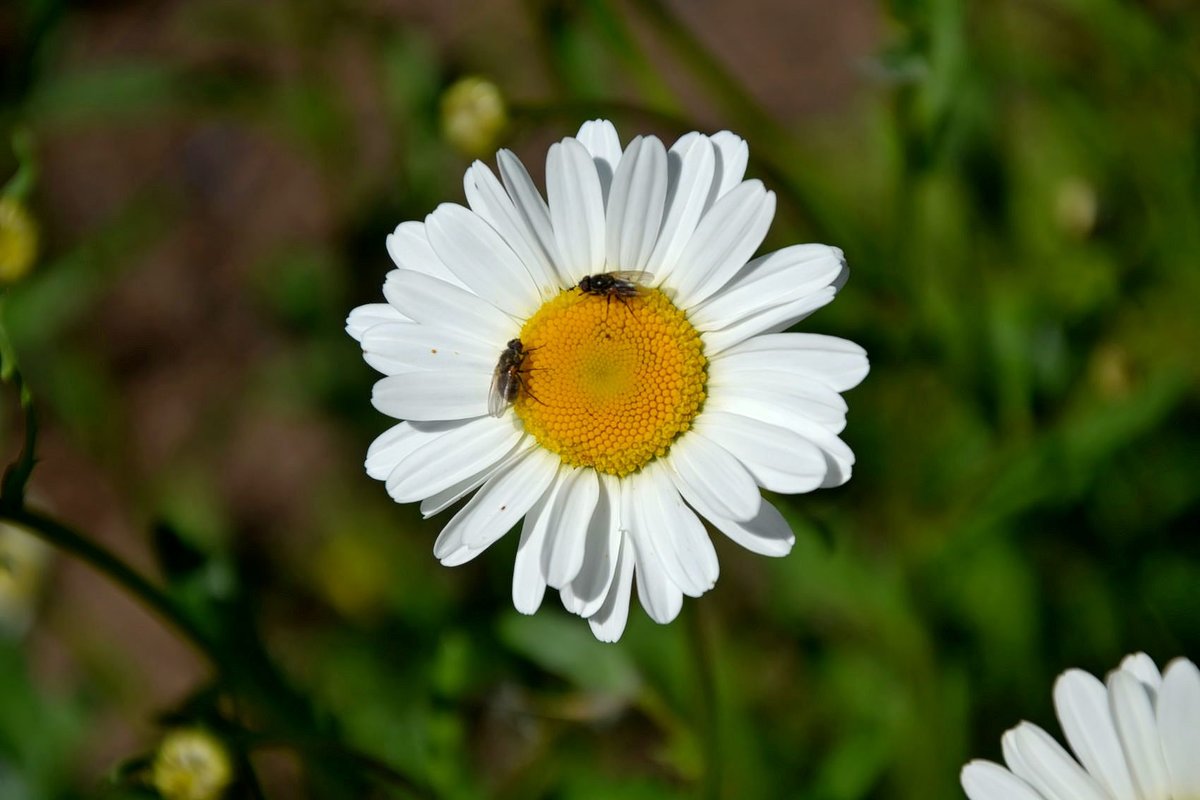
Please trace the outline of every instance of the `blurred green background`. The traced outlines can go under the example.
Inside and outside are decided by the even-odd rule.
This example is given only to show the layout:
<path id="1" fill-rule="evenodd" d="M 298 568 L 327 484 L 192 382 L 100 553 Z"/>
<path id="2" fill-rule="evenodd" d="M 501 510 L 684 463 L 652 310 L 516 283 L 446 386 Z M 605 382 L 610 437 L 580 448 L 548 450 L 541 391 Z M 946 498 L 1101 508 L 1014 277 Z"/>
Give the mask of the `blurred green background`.
<path id="1" fill-rule="evenodd" d="M 487 0 L 121 1 L 8 0 L 0 8 L 0 185 L 19 170 L 9 139 L 23 131 L 38 178 L 26 203 L 41 232 L 35 269 L 5 292 L 5 324 L 43 423 L 30 502 L 73 524 L 157 581 L 223 654 L 217 668 L 107 580 L 62 554 L 0 607 L 13 621 L 0 634 L 0 798 L 154 797 L 145 770 L 166 726 L 199 723 L 218 731 L 231 747 L 238 777 L 230 798 L 663 798 L 667 797 L 954 798 L 965 759 L 1000 756 L 999 735 L 1023 717 L 1057 730 L 1049 695 L 1055 674 L 1073 665 L 1101 674 L 1140 649 L 1160 660 L 1200 651 L 1200 9 L 1190 0 L 639 1 Z M 751 173 L 781 196 L 768 247 L 817 240 L 844 248 L 853 272 L 839 299 L 802 328 L 849 337 L 868 348 L 873 373 L 848 396 L 857 474 L 845 488 L 778 500 L 798 534 L 793 554 L 770 561 L 717 540 L 723 573 L 716 588 L 664 628 L 636 609 L 619 645 L 601 645 L 551 597 L 534 618 L 515 614 L 510 599 L 513 535 L 467 566 L 446 570 L 430 554 L 441 523 L 394 504 L 361 467 L 368 442 L 388 424 L 368 403 L 374 376 L 341 326 L 349 308 L 379 297 L 391 227 L 461 197 L 466 157 L 441 134 L 442 93 L 464 74 L 492 79 L 509 102 L 509 124 L 496 145 L 515 148 L 540 180 L 545 147 L 594 115 L 614 118 L 624 136 L 733 129 L 751 142 Z M 15 456 L 22 438 L 16 391 L 4 393 L 3 449 Z"/>

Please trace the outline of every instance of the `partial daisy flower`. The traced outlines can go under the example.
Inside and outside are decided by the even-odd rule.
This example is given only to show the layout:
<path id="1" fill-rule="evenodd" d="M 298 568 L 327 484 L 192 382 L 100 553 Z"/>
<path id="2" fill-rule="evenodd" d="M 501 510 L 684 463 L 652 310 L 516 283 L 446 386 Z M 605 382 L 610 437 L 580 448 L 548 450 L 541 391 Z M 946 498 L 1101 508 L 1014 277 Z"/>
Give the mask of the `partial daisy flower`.
<path id="1" fill-rule="evenodd" d="M 386 242 L 397 269 L 387 275 L 383 290 L 387 303 L 358 307 L 349 315 L 347 331 L 362 344 L 366 361 L 386 376 L 375 385 L 373 403 L 382 412 L 403 421 L 379 437 L 369 448 L 365 469 L 399 502 L 419 502 L 427 518 L 474 492 L 438 536 L 433 552 L 445 565 L 465 564 L 523 520 L 512 586 L 516 609 L 536 612 L 548 587 L 558 590 L 565 608 L 587 619 L 599 640 L 616 641 L 625 629 L 634 575 L 639 599 L 652 620 L 666 624 L 680 612 L 683 594 L 697 598 L 716 583 L 719 563 L 701 518 L 745 548 L 770 557 L 788 554 L 794 540 L 786 520 L 759 492 L 799 493 L 842 484 L 850 477 L 854 456 L 839 437 L 848 410 L 840 394 L 861 382 L 869 367 L 862 347 L 836 337 L 783 331 L 832 300 L 848 274 L 841 250 L 816 243 L 791 246 L 752 260 L 773 218 L 776 197 L 757 180 L 744 180 L 748 145 L 733 133 L 688 133 L 667 149 L 655 136 L 638 136 L 623 148 L 612 123 L 596 119 L 549 149 L 545 201 L 520 161 L 508 150 L 498 152 L 499 178 L 479 161 L 464 176 L 468 207 L 444 203 L 422 222 L 402 222 Z"/>
<path id="2" fill-rule="evenodd" d="M 1192 661 L 1180 658 L 1172 661 L 1161 675 L 1154 661 L 1142 652 L 1128 657 L 1107 677 L 1107 685 L 1086 672 L 1072 668 L 1059 677 L 1054 689 L 1054 702 L 1059 720 L 1075 758 L 1040 727 L 1024 721 L 1001 737 L 1006 768 L 988 761 L 974 760 L 962 770 L 961 783 L 970 800 L 1194 800 L 1200 797 L 1200 671 Z"/>

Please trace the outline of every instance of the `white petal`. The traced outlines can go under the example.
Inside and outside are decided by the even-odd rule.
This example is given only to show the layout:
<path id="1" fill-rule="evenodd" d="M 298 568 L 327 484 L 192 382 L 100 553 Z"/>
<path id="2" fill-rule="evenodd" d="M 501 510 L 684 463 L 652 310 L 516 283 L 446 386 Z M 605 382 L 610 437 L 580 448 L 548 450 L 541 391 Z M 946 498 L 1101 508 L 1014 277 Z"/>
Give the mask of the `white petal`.
<path id="1" fill-rule="evenodd" d="M 514 317 L 523 318 L 535 311 L 541 302 L 538 287 L 520 259 L 499 234 L 483 218 L 464 207 L 445 202 L 426 218 L 426 229 L 431 244 L 438 255 L 457 277 L 473 292 Z"/>
<path id="2" fill-rule="evenodd" d="M 466 548 L 471 551 L 466 560 L 481 552 L 505 534 L 542 496 L 554 479 L 560 463 L 558 457 L 539 447 L 533 447 L 507 470 L 491 478 L 445 526 L 435 543 L 434 554 L 441 560 Z"/>
<path id="3" fill-rule="evenodd" d="M 632 499 L 636 546 L 645 548 L 647 557 L 662 570 L 666 579 L 685 593 L 692 594 L 695 590 L 690 578 L 684 571 L 674 549 L 670 546 L 671 534 L 669 530 L 671 521 L 665 510 L 657 478 L 656 464 L 652 462 L 641 471 L 625 479 L 626 489 Z M 638 565 L 638 582 L 642 583 L 642 569 L 640 559 Z"/>
<path id="4" fill-rule="evenodd" d="M 775 194 L 765 190 L 760 181 L 748 181 L 738 186 L 723 197 L 704 215 L 680 259 L 682 268 L 671 273 L 670 283 L 675 292 L 674 303 L 681 308 L 691 308 L 721 289 L 749 260 L 767 233 L 775 212 Z"/>
<path id="5" fill-rule="evenodd" d="M 790 552 L 795 542 L 794 534 L 780 512 L 770 503 L 763 499 L 756 518 L 744 522 L 702 513 L 716 528 L 737 544 L 756 554 L 772 557 L 782 557 Z"/>
<path id="6" fill-rule="evenodd" d="M 428 422 L 403 422 L 391 428 L 373 441 L 368 450 L 366 469 L 369 476 L 378 480 L 386 480 L 392 477 L 397 467 L 408 459 L 410 455 L 447 437 L 460 439 L 478 433 L 480 429 L 477 419 Z"/>
<path id="7" fill-rule="evenodd" d="M 963 788 L 970 800 L 1043 800 L 1042 796 L 1035 791 L 1027 784 L 999 765 L 984 760 L 975 760 L 966 765 L 961 772 L 960 780 Z"/>
<path id="8" fill-rule="evenodd" d="M 1193 662 L 1180 658 L 1167 665 L 1157 703 L 1157 719 L 1164 757 L 1171 782 L 1173 798 L 1200 798 L 1200 671 Z"/>
<path id="9" fill-rule="evenodd" d="M 705 343 L 705 353 L 711 358 L 736 345 L 764 332 L 768 333 L 786 329 L 833 300 L 836 294 L 836 289 L 829 287 L 805 298 L 780 305 L 741 320 L 733 325 L 718 331 L 704 331 L 702 337 Z"/>
<path id="10" fill-rule="evenodd" d="M 385 480 L 399 462 L 426 441 L 426 436 L 415 430 L 410 422 L 400 422 L 377 437 L 369 446 L 365 464 L 367 475 L 377 480 Z M 461 422 L 448 423 L 446 427 L 462 425 Z"/>
<path id="11" fill-rule="evenodd" d="M 715 514 L 731 519 L 750 520 L 756 516 L 761 502 L 761 496 L 753 478 L 743 465 L 728 451 L 698 433 L 693 432 L 679 438 L 672 446 L 666 461 L 671 479 L 687 501 L 704 515 Z"/>
<path id="12" fill-rule="evenodd" d="M 1109 703 L 1133 782 L 1142 798 L 1169 798 L 1169 783 L 1151 698 L 1145 686 L 1129 671 L 1118 669 L 1108 675 Z"/>
<path id="13" fill-rule="evenodd" d="M 784 331 L 801 321 L 830 302 L 842 287 L 836 284 L 803 298 L 777 306 L 750 319 L 731 327 L 742 327 L 746 324 L 764 319 L 774 320 L 770 326 L 762 329 L 763 333 L 776 333 Z"/>
<path id="14" fill-rule="evenodd" d="M 576 577 L 583 563 L 589 527 L 599 498 L 599 482 L 595 471 L 589 468 L 576 468 L 563 476 L 562 485 L 552 509 L 550 525 L 551 532 L 547 537 L 542 557 L 542 568 L 548 584 L 559 589 Z"/>
<path id="15" fill-rule="evenodd" d="M 843 485 L 850 479 L 855 458 L 851 449 L 836 435 L 814 423 L 805 426 L 799 425 L 794 426 L 793 430 L 818 446 L 824 455 L 828 472 L 820 488 L 831 488 Z"/>
<path id="16" fill-rule="evenodd" d="M 584 122 L 575 138 L 583 145 L 594 160 L 604 199 L 607 200 L 612 182 L 623 156 L 619 137 L 613 124 L 607 120 L 597 119 Z"/>
<path id="17" fill-rule="evenodd" d="M 1029 723 L 1022 723 L 1004 735 L 1002 743 L 1006 763 L 1013 772 L 1036 789 L 1049 800 L 1109 800 L 1103 791 L 1054 739 L 1040 728 Z"/>
<path id="18" fill-rule="evenodd" d="M 636 529 L 630 533 L 636 567 L 637 589 L 639 600 L 649 616 L 657 623 L 666 624 L 672 621 L 679 613 L 682 607 L 682 591 L 670 578 L 648 539 L 658 533 L 654 531 L 645 531 Z M 634 514 L 636 524 L 642 525 L 639 509 Z"/>
<path id="19" fill-rule="evenodd" d="M 455 550 L 448 553 L 440 559 L 442 565 L 448 567 L 455 567 L 469 562 L 481 552 L 462 545 Z"/>
<path id="20" fill-rule="evenodd" d="M 855 460 L 853 452 L 833 431 L 817 422 L 797 413 L 786 405 L 767 403 L 751 403 L 723 392 L 715 392 L 706 401 L 706 412 L 725 412 L 753 418 L 770 425 L 778 426 L 799 435 L 818 447 L 825 457 L 827 474 L 820 488 L 838 487 L 849 480 Z"/>
<path id="21" fill-rule="evenodd" d="M 379 304 L 368 304 L 354 308 L 348 316 L 346 324 L 346 332 L 356 340 L 361 342 L 364 335 L 370 328 L 383 324 L 407 321 L 407 318 L 389 304 L 383 303 Z"/>
<path id="22" fill-rule="evenodd" d="M 434 251 L 429 241 L 424 222 L 408 221 L 399 224 L 386 240 L 387 249 L 393 261 L 399 269 L 412 271 L 431 276 L 461 288 L 467 288 L 441 260 Z"/>
<path id="23" fill-rule="evenodd" d="M 497 159 L 502 181 L 515 206 L 517 213 L 534 236 L 540 250 L 545 253 L 558 277 L 560 287 L 564 288 L 569 285 L 558 270 L 558 265 L 561 261 L 547 205 L 522 162 L 510 151 L 505 149 L 498 152 Z"/>
<path id="24" fill-rule="evenodd" d="M 707 389 L 713 397 L 720 397 L 720 408 L 771 421 L 770 417 L 777 414 L 789 423 L 773 422 L 789 428 L 792 419 L 805 419 L 817 423 L 834 433 L 839 433 L 845 428 L 847 407 L 843 398 L 830 388 L 812 380 L 798 377 L 787 377 L 775 372 L 748 371 L 732 376 L 717 368 L 711 375 Z"/>
<path id="25" fill-rule="evenodd" d="M 477 339 L 495 348 L 498 357 L 506 342 L 519 333 L 519 324 L 498 308 L 470 291 L 419 273 L 396 269 L 388 274 L 384 287 L 384 293 L 390 304 L 411 319 L 422 324 L 448 329 Z"/>
<path id="26" fill-rule="evenodd" d="M 562 484 L 560 469 L 550 487 L 531 508 L 524 518 L 521 537 L 514 562 L 513 583 L 513 606 L 522 614 L 533 614 L 540 607 L 547 585 L 541 563 L 541 557 L 550 523 L 550 511 Z"/>
<path id="27" fill-rule="evenodd" d="M 805 244 L 788 247 L 754 259 L 741 268 L 721 290 L 689 312 L 689 318 L 699 330 L 720 330 L 767 309 L 807 297 L 834 283 L 847 269 L 841 249 L 817 244 Z"/>
<path id="28" fill-rule="evenodd" d="M 668 187 L 665 202 L 666 210 L 656 244 L 645 268 L 655 276 L 654 285 L 661 285 L 675 268 L 705 209 L 709 190 L 713 183 L 715 159 L 713 147 L 707 136 L 693 132 L 681 137 L 671 148 L 668 154 Z"/>
<path id="29" fill-rule="evenodd" d="M 810 333 L 777 333 L 757 336 L 732 347 L 710 359 L 709 375 L 718 372 L 733 375 L 745 370 L 773 370 L 792 375 L 798 375 L 822 382 L 836 391 L 846 391 L 859 384 L 869 371 L 869 363 L 864 349 L 853 342 L 836 337 Z"/>
<path id="30" fill-rule="evenodd" d="M 742 182 L 748 163 L 748 146 L 744 139 L 727 130 L 718 132 L 710 137 L 716 153 L 716 167 L 714 179 L 706 207 L 711 207 L 715 202 Z"/>
<path id="31" fill-rule="evenodd" d="M 1109 706 L 1107 688 L 1095 677 L 1081 670 L 1071 669 L 1060 676 L 1054 687 L 1054 702 L 1058 717 L 1067 740 L 1080 762 L 1094 778 L 1098 780 L 1116 800 L 1138 800 L 1126 763 Z"/>
<path id="32" fill-rule="evenodd" d="M 623 156 L 608 197 L 606 215 L 606 264 L 609 269 L 640 271 L 644 269 L 656 242 L 663 215 L 667 186 L 667 158 L 665 149 L 660 140 L 653 136 L 639 137 L 630 143 Z"/>
<path id="33" fill-rule="evenodd" d="M 683 505 L 679 495 L 667 476 L 667 470 L 656 462 L 651 462 L 631 482 L 634 493 L 635 513 L 640 523 L 640 529 L 670 580 L 689 596 L 698 597 L 714 585 L 719 570 L 716 555 L 702 525 L 693 513 Z"/>
<path id="34" fill-rule="evenodd" d="M 590 617 L 598 612 L 608 595 L 617 564 L 618 551 L 623 536 L 619 512 L 621 492 L 621 481 L 610 475 L 600 475 L 600 491 L 598 500 L 587 531 L 583 564 L 578 575 L 562 588 L 560 595 L 565 608 L 569 611 L 583 617 Z"/>
<path id="35" fill-rule="evenodd" d="M 538 565 L 536 557 L 527 554 L 532 550 L 541 550 L 542 539 L 535 538 L 538 533 L 544 535 L 545 530 L 543 526 L 535 533 L 531 530 L 532 520 L 545 516 L 541 507 L 546 498 L 542 498 L 530 511 L 525 518 L 514 566 L 512 589 L 514 608 L 521 614 L 534 614 L 539 609 L 544 597 L 547 585 Z"/>
<path id="36" fill-rule="evenodd" d="M 614 576 L 603 603 L 597 611 L 588 618 L 590 628 L 597 639 L 606 642 L 615 642 L 619 640 L 626 626 L 628 615 L 635 561 L 632 549 L 632 544 L 627 534 L 622 534 L 616 557 Z"/>
<path id="37" fill-rule="evenodd" d="M 572 284 L 588 274 L 603 271 L 606 241 L 604 201 L 596 168 L 589 154 L 579 142 L 569 138 L 551 146 L 547 158 L 547 185 L 550 215 L 560 258 L 559 273 Z"/>
<path id="38" fill-rule="evenodd" d="M 425 519 L 432 517 L 457 502 L 520 458 L 532 447 L 537 446 L 530 437 L 524 435 L 501 460 L 483 470 L 460 481 L 422 500 L 420 504 L 420 511 Z"/>
<path id="39" fill-rule="evenodd" d="M 822 484 L 827 472 L 826 461 L 820 449 L 806 439 L 788 430 L 737 414 L 706 410 L 695 421 L 695 430 L 725 448 L 745 465 L 758 484 L 770 490 L 785 493 L 801 493 L 811 491 Z"/>
<path id="40" fill-rule="evenodd" d="M 468 369 L 489 372 L 494 369 L 498 358 L 498 351 L 474 337 L 455 331 L 412 323 L 392 322 L 372 326 L 362 337 L 363 357 L 372 367 L 387 375 L 403 372 L 449 369 Z"/>
<path id="41" fill-rule="evenodd" d="M 678 492 L 674 490 L 669 481 L 665 481 L 665 487 L 670 489 L 670 493 L 665 496 L 667 507 L 676 520 L 671 528 L 673 535 L 673 547 L 677 550 L 680 562 L 699 590 L 700 594 L 713 588 L 719 576 L 719 563 L 715 549 L 703 524 L 695 512 L 686 505 Z"/>
<path id="42" fill-rule="evenodd" d="M 471 208 L 496 230 L 522 262 L 542 295 L 547 297 L 552 296 L 561 288 L 553 258 L 543 245 L 541 239 L 531 224 L 529 216 L 521 212 L 489 167 L 477 160 L 465 173 L 464 182 L 466 197 Z M 549 230 L 547 217 L 547 232 L 553 234 Z"/>
<path id="43" fill-rule="evenodd" d="M 398 503 L 416 502 L 439 492 L 484 470 L 503 459 L 512 449 L 523 434 L 522 429 L 510 419 L 501 419 L 485 416 L 455 427 L 427 441 L 399 462 L 387 479 L 387 488 L 390 496 Z"/>
<path id="44" fill-rule="evenodd" d="M 375 383 L 372 395 L 372 404 L 380 412 L 399 419 L 426 421 L 451 420 L 483 416 L 488 413 L 487 402 L 491 379 L 490 373 L 480 370 L 446 370 L 432 372 L 408 372 L 386 377 Z"/>
<path id="45" fill-rule="evenodd" d="M 849 447 L 830 429 L 782 404 L 747 402 L 744 398 L 732 396 L 724 392 L 714 392 L 706 401 L 705 412 L 725 412 L 753 418 L 765 423 L 783 428 L 800 436 L 817 446 L 825 457 L 827 474 L 820 488 L 828 488 L 842 485 L 851 477 L 855 456 Z"/>
<path id="46" fill-rule="evenodd" d="M 1141 682 L 1153 690 L 1152 695 L 1157 693 L 1162 684 L 1162 676 L 1152 658 L 1142 651 L 1128 656 L 1122 660 L 1119 668 L 1130 672 Z"/>

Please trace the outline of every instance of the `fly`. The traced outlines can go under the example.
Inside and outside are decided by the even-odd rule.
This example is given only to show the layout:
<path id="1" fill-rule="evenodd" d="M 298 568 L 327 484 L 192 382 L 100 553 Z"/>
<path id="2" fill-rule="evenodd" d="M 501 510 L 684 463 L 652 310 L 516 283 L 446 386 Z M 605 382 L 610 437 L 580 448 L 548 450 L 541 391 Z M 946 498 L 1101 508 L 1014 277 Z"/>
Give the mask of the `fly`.
<path id="1" fill-rule="evenodd" d="M 646 271 L 615 271 L 584 276 L 575 287 L 585 294 L 606 298 L 608 304 L 614 297 L 633 313 L 627 302 L 628 298 L 635 297 L 645 292 L 645 283 L 653 279 L 653 275 Z"/>
<path id="2" fill-rule="evenodd" d="M 502 416 L 508 406 L 516 400 L 522 387 L 533 397 L 525 385 L 522 366 L 525 358 L 532 348 L 527 349 L 518 338 L 509 341 L 500 356 L 494 371 L 488 398 L 488 413 L 494 417 Z"/>

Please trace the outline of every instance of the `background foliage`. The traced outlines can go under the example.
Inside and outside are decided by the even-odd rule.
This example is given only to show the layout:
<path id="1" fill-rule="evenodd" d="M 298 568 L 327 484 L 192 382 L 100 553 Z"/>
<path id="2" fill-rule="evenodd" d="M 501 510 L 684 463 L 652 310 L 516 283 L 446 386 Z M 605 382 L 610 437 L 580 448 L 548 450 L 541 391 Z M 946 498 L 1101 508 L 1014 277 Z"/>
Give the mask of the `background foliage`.
<path id="1" fill-rule="evenodd" d="M 43 232 L 37 269 L 5 293 L 6 326 L 44 428 L 29 501 L 84 531 L 165 588 L 169 608 L 194 628 L 182 638 L 76 560 L 60 555 L 50 571 L 31 631 L 0 638 L 0 793 L 4 798 L 147 797 L 143 767 L 167 724 L 202 721 L 227 738 L 241 772 L 233 797 L 628 797 L 956 798 L 958 768 L 969 756 L 999 757 L 999 734 L 1023 717 L 1052 727 L 1052 677 L 1071 665 L 1102 673 L 1135 649 L 1159 659 L 1200 654 L 1200 315 L 1200 13 L 1187 0 L 896 0 L 882 4 L 767 3 L 735 12 L 720 2 L 500 0 L 469 6 L 392 2 L 17 2 L 0 8 L 0 134 L 28 133 L 40 179 L 28 203 Z M 394 504 L 360 469 L 367 442 L 387 424 L 368 404 L 372 375 L 341 328 L 347 310 L 378 295 L 390 227 L 460 197 L 465 160 L 439 136 L 438 97 L 461 74 L 492 78 L 511 101 L 507 144 L 537 167 L 545 146 L 593 115 L 613 117 L 624 133 L 735 129 L 751 141 L 751 172 L 780 194 L 781 211 L 767 246 L 822 240 L 846 250 L 853 276 L 837 302 L 804 325 L 865 344 L 874 370 L 849 397 L 857 473 L 846 488 L 779 500 L 798 534 L 794 553 L 772 562 L 717 541 L 724 573 L 716 589 L 663 628 L 636 611 L 620 645 L 602 646 L 552 601 L 528 619 L 510 610 L 511 537 L 464 568 L 442 569 L 429 552 L 440 522 Z M 16 391 L 7 392 L 4 446 L 15 456 L 22 438 Z M 0 151 L 0 181 L 17 171 L 17 155 Z"/>

